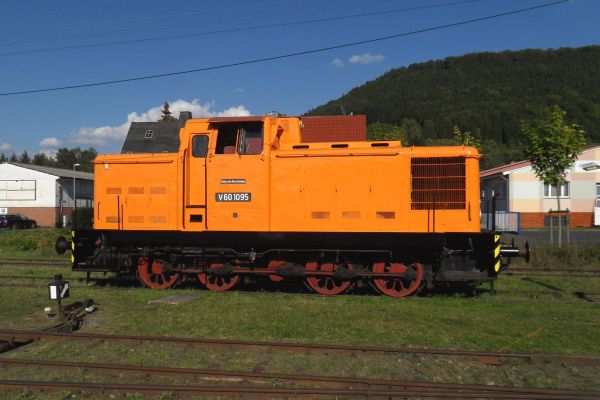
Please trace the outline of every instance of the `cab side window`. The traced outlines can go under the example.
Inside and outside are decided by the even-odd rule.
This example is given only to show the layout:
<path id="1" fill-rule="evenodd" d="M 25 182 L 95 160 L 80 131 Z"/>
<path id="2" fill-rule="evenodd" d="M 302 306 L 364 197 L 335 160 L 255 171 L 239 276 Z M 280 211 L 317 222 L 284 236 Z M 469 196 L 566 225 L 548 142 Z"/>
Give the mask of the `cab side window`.
<path id="1" fill-rule="evenodd" d="M 262 125 L 249 125 L 251 126 L 241 127 L 238 131 L 238 154 L 243 155 L 257 155 L 262 153 L 263 149 L 263 134 Z"/>
<path id="2" fill-rule="evenodd" d="M 192 138 L 192 156 L 196 158 L 205 158 L 207 154 L 208 148 L 208 135 L 197 135 Z"/>
<path id="3" fill-rule="evenodd" d="M 235 154 L 235 149 L 236 143 L 237 131 L 236 127 L 232 126 L 220 126 L 218 129 L 216 148 L 215 154 Z"/>

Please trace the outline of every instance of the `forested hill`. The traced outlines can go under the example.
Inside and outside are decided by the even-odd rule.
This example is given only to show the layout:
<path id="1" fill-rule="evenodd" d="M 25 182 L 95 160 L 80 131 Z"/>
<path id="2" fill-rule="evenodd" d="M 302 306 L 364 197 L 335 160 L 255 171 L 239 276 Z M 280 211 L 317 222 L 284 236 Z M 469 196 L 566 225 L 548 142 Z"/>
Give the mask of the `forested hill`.
<path id="1" fill-rule="evenodd" d="M 522 158 L 520 122 L 534 120 L 545 113 L 551 105 L 557 104 L 566 111 L 568 121 L 577 123 L 586 130 L 588 143 L 600 143 L 600 45 L 578 48 L 563 48 L 556 50 L 529 50 L 494 53 L 476 53 L 417 64 L 391 70 L 380 77 L 352 90 L 340 98 L 309 111 L 308 115 L 340 114 L 343 110 L 357 114 L 366 114 L 369 124 L 378 122 L 396 125 L 414 131 L 407 135 L 409 144 L 431 144 L 442 143 L 453 137 L 453 126 L 457 125 L 462 130 L 468 130 L 481 139 L 483 150 L 486 154 L 483 167 L 490 167 Z"/>

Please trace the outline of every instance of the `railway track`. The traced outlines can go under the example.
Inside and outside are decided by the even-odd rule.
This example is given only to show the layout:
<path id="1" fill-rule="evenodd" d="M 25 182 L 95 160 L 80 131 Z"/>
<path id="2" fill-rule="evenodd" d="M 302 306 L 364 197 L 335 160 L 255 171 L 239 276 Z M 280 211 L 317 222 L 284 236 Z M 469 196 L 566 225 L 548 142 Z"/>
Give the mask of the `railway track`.
<path id="1" fill-rule="evenodd" d="M 29 330 L 0 329 L 0 339 L 10 343 L 14 341 L 41 340 L 53 341 L 62 340 L 95 341 L 116 341 L 130 343 L 142 343 L 149 342 L 166 344 L 189 345 L 251 349 L 267 349 L 275 351 L 320 353 L 354 355 L 363 354 L 380 355 L 411 354 L 434 355 L 458 357 L 473 359 L 488 364 L 496 365 L 502 360 L 518 360 L 530 362 L 560 362 L 572 365 L 587 365 L 600 366 L 600 357 L 529 353 L 510 353 L 441 349 L 429 349 L 405 347 L 401 348 L 372 347 L 368 346 L 337 345 L 302 343 L 249 341 L 239 340 L 192 338 L 153 336 L 120 335 L 97 333 L 64 333 Z"/>
<path id="2" fill-rule="evenodd" d="M 137 375 L 144 383 L 84 382 L 64 381 L 0 380 L 0 390 L 80 391 L 90 393 L 133 393 L 157 395 L 167 392 L 180 397 L 206 395 L 260 398 L 267 396 L 284 397 L 319 398 L 323 396 L 334 396 L 376 398 L 448 398 L 577 399 L 600 398 L 600 391 L 586 390 L 564 390 L 524 387 L 479 385 L 332 376 L 322 376 L 260 372 L 249 372 L 191 368 L 155 367 L 133 365 L 23 359 L 0 358 L 0 366 L 27 369 L 72 371 L 72 376 L 81 377 L 80 371 L 89 371 L 101 374 Z M 600 357 L 547 354 L 538 354 L 487 352 L 441 349 L 395 348 L 318 344 L 267 342 L 150 336 L 119 335 L 95 333 L 65 333 L 34 330 L 0 329 L 0 339 L 9 350 L 19 344 L 26 344 L 37 341 L 98 341 L 107 342 L 171 344 L 182 346 L 195 345 L 220 348 L 235 348 L 258 351 L 296 352 L 353 356 L 362 355 L 387 355 L 412 354 L 457 357 L 500 368 L 502 361 L 516 361 L 542 363 L 552 362 L 576 366 L 600 366 Z M 170 376 L 196 378 L 196 383 L 189 385 L 156 384 L 150 385 L 144 382 L 159 382 L 155 377 Z M 126 382 L 135 382 L 136 378 L 130 377 Z"/>
<path id="3" fill-rule="evenodd" d="M 0 267 L 13 266 L 21 267 L 24 266 L 52 267 L 61 267 L 70 268 L 72 264 L 66 260 L 55 260 L 33 259 L 0 259 Z"/>
<path id="4" fill-rule="evenodd" d="M 0 388 L 6 390 L 16 390 L 21 389 L 51 391 L 79 391 L 105 394 L 109 392 L 124 393 L 136 393 L 150 395 L 156 395 L 168 393 L 181 397 L 188 397 L 202 395 L 232 396 L 247 398 L 262 398 L 266 396 L 310 398 L 320 398 L 320 396 L 359 396 L 371 399 L 376 398 L 386 399 L 395 398 L 454 398 L 463 399 L 467 398 L 522 399 L 583 399 L 596 398 L 600 396 L 600 392 L 590 391 L 567 391 L 552 389 L 533 389 L 518 387 L 488 386 L 476 388 L 469 385 L 416 383 L 402 385 L 398 388 L 370 389 L 293 388 L 242 386 L 159 385 L 103 383 L 37 381 L 26 380 L 0 380 Z"/>
<path id="5" fill-rule="evenodd" d="M 533 291 L 521 290 L 495 290 L 493 294 L 500 295 L 515 295 L 524 296 L 528 298 L 536 298 L 542 296 L 548 296 L 557 297 L 568 296 L 577 298 L 589 303 L 596 303 L 600 302 L 600 292 L 581 291 L 567 292 L 556 290 Z M 238 290 L 234 292 L 224 292 L 219 294 L 225 296 L 234 293 L 237 295 L 262 295 L 283 296 L 324 297 L 323 295 L 307 292 L 301 284 L 285 286 L 279 285 L 274 292 L 263 287 L 259 290 Z M 49 282 L 55 279 L 51 276 L 38 276 L 6 275 L 0 274 L 0 287 L 29 288 L 46 288 L 48 284 L 39 282 Z M 89 281 L 99 284 L 95 286 L 81 286 L 82 288 L 94 290 L 108 290 L 112 291 L 129 290 L 137 288 L 145 288 L 135 280 L 122 280 L 111 278 L 93 278 Z M 72 282 L 84 283 L 87 280 L 83 277 L 77 278 L 70 277 L 72 290 L 79 287 Z M 476 289 L 475 294 L 479 296 L 491 293 L 488 289 Z M 411 300 L 427 300 L 429 297 L 412 296 Z M 185 287 L 197 287 L 192 282 L 188 282 Z M 372 295 L 372 293 L 354 293 L 359 296 Z M 577 301 L 575 302 L 568 302 L 568 304 L 586 304 L 582 302 Z M 25 281 L 33 283 L 19 283 Z"/>
<path id="6" fill-rule="evenodd" d="M 543 276 L 566 277 L 600 277 L 600 270 L 578 269 L 563 269 L 541 268 L 509 268 L 501 273 L 505 275 L 520 276 Z"/>
<path id="7" fill-rule="evenodd" d="M 555 268 L 529 268 L 527 267 L 517 268 L 510 267 L 501 273 L 504 275 L 519 276 L 544 276 L 567 277 L 600 277 L 600 270 L 573 268 L 563 268 L 559 269 Z M 68 260 L 27 259 L 0 259 L 0 266 L 28 266 L 51 267 L 63 267 L 70 268 L 71 264 Z"/>

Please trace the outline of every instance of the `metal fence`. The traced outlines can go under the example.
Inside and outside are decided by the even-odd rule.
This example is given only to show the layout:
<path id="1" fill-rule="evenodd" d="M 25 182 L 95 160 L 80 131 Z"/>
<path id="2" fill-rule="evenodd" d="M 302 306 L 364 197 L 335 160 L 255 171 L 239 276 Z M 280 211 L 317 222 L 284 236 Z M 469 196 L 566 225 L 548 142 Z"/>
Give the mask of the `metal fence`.
<path id="1" fill-rule="evenodd" d="M 495 229 L 496 231 L 512 233 L 519 234 L 521 233 L 521 216 L 519 212 L 496 211 L 495 216 Z M 491 230 L 493 227 L 493 219 L 494 215 L 490 212 L 488 213 L 482 213 L 481 218 L 481 228 Z"/>

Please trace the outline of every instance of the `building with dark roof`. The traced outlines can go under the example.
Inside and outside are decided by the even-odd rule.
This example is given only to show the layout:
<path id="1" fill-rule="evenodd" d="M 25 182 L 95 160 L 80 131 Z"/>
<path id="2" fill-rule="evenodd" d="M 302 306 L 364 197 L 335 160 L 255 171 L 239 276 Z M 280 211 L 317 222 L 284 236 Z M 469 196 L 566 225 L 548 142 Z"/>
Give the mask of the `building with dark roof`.
<path id="1" fill-rule="evenodd" d="M 161 153 L 166 152 L 170 153 L 178 151 L 180 142 L 179 135 L 179 124 L 176 120 L 175 122 L 132 122 L 122 148 L 121 153 Z"/>

